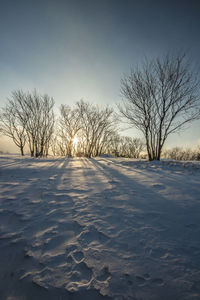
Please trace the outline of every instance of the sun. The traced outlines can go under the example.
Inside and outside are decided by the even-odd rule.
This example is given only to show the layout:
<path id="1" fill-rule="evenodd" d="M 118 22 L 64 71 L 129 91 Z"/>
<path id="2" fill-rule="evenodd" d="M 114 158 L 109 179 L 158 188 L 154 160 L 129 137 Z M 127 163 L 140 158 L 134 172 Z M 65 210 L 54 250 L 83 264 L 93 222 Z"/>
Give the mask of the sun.
<path id="1" fill-rule="evenodd" d="M 78 138 L 75 136 L 73 139 L 73 146 L 75 146 L 76 147 L 78 143 Z"/>

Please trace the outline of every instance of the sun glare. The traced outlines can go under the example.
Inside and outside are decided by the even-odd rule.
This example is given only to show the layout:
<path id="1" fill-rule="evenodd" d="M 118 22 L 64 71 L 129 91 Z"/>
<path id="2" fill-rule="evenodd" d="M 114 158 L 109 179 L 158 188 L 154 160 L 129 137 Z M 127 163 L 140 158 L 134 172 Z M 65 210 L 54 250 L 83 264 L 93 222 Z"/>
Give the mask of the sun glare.
<path id="1" fill-rule="evenodd" d="M 76 147 L 78 143 L 78 138 L 75 136 L 73 140 L 73 145 Z"/>

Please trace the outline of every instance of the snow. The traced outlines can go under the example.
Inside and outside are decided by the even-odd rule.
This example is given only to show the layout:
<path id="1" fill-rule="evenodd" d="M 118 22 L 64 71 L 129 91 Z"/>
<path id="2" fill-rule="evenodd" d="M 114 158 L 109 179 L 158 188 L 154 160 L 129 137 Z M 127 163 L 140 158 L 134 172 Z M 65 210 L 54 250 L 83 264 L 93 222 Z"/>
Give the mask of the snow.
<path id="1" fill-rule="evenodd" d="M 159 300 L 179 299 L 196 300 L 200 298 L 200 163 L 167 161 L 154 162 L 106 157 L 88 159 L 84 158 L 58 158 L 36 159 L 11 155 L 0 155 L 0 300 L 49 299 L 116 299 Z"/>

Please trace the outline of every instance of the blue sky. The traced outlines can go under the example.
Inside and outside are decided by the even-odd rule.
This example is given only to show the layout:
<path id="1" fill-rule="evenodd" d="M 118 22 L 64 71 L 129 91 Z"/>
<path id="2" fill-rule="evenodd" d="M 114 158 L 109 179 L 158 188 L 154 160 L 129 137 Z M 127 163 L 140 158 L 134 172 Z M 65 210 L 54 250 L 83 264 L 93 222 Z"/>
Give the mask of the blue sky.
<path id="1" fill-rule="evenodd" d="M 113 106 L 120 101 L 120 81 L 124 73 L 129 73 L 130 69 L 142 61 L 144 57 L 150 58 L 163 55 L 169 52 L 186 51 L 190 60 L 198 67 L 200 59 L 200 41 L 199 37 L 200 21 L 200 1 L 153 1 L 149 0 L 131 1 L 105 0 L 97 1 L 80 1 L 48 0 L 33 1 L 8 0 L 0 2 L 0 106 L 4 105 L 12 90 L 16 89 L 31 90 L 35 88 L 42 93 L 47 93 L 55 99 L 57 108 L 62 102 L 69 105 L 82 98 L 89 101 L 103 105 L 108 104 Z M 183 145 L 190 146 L 200 141 L 199 122 L 195 122 L 190 128 L 177 135 L 172 136 L 168 141 L 168 145 Z M 133 129 L 130 134 L 135 135 L 136 133 Z"/>

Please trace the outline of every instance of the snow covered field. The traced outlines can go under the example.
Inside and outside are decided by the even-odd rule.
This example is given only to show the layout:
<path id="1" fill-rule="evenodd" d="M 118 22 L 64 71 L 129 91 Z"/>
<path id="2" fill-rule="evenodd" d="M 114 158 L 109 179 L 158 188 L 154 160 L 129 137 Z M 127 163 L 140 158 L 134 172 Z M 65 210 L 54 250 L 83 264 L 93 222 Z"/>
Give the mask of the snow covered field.
<path id="1" fill-rule="evenodd" d="M 138 161 L 103 157 L 93 159 L 77 158 L 65 159 L 61 158 L 35 159 L 1 155 L 0 160 L 0 300 L 39 299 L 45 300 L 84 299 L 106 299 L 169 300 L 182 299 L 195 300 L 200 299 L 200 163 L 156 162 Z"/>

